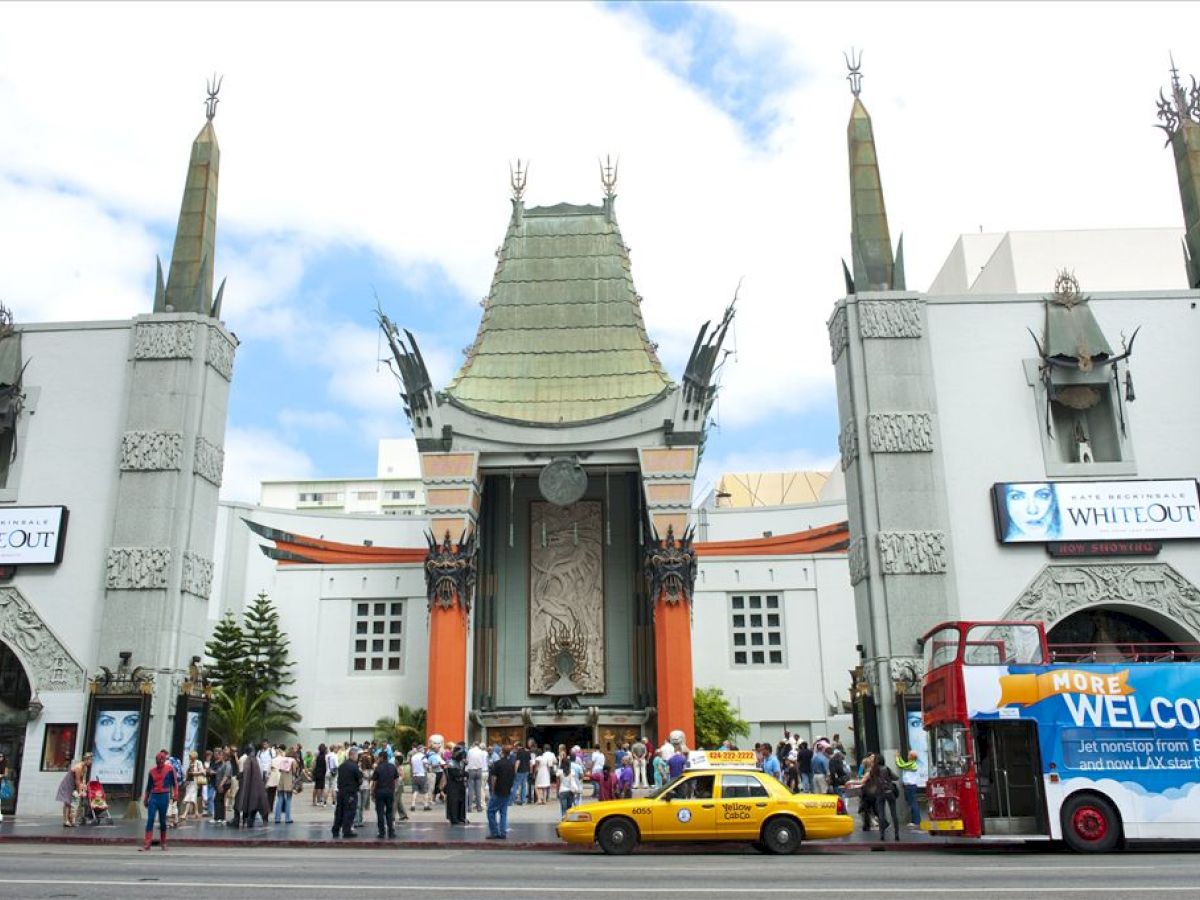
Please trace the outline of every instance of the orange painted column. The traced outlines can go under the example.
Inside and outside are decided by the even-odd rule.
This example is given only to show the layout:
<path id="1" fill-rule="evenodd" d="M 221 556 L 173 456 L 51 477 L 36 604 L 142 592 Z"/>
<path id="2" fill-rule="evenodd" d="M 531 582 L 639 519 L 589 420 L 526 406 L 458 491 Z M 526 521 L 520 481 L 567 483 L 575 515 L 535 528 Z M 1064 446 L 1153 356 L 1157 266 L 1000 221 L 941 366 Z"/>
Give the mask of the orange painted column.
<path id="1" fill-rule="evenodd" d="M 427 695 L 427 734 L 442 734 L 449 745 L 464 739 L 467 718 L 466 697 L 468 618 L 457 595 L 453 604 L 447 608 L 435 602 L 430 613 Z"/>
<path id="2" fill-rule="evenodd" d="M 658 743 L 665 741 L 672 730 L 683 730 L 688 748 L 695 748 L 694 735 L 694 698 L 691 629 L 690 599 L 682 598 L 677 602 L 669 603 L 664 593 L 660 593 L 655 605 L 654 624 L 657 699 Z"/>

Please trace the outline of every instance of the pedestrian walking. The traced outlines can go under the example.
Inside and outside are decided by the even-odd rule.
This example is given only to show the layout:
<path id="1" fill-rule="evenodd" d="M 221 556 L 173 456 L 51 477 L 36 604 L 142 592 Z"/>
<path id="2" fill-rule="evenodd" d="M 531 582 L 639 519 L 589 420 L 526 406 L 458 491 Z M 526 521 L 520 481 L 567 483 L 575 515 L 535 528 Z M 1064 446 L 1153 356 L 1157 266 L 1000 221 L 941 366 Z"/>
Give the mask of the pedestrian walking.
<path id="1" fill-rule="evenodd" d="M 574 805 L 582 800 L 582 781 L 583 769 L 577 759 L 569 755 L 559 774 L 559 783 L 558 794 L 561 816 L 565 817 L 568 810 Z"/>
<path id="2" fill-rule="evenodd" d="M 296 781 L 296 761 L 280 747 L 278 752 L 271 762 L 271 776 L 276 784 L 276 797 L 273 809 L 274 813 L 274 824 L 280 824 L 282 815 L 285 824 L 293 824 L 292 805 Z"/>
<path id="3" fill-rule="evenodd" d="M 326 757 L 329 749 L 322 742 L 317 749 L 316 755 L 311 766 L 313 783 L 312 806 L 326 806 L 326 780 L 327 772 Z"/>
<path id="4" fill-rule="evenodd" d="M 915 750 L 911 750 L 905 760 L 897 755 L 896 764 L 898 769 L 910 820 L 907 826 L 911 829 L 919 829 L 921 824 L 921 816 L 918 798 L 918 793 L 923 781 L 920 770 L 919 753 Z"/>
<path id="5" fill-rule="evenodd" d="M 355 823 L 356 827 L 362 827 L 364 823 L 364 815 L 370 808 L 371 791 L 370 780 L 374 765 L 374 755 L 370 749 L 359 749 L 358 762 L 363 774 L 363 780 L 360 788 Z"/>
<path id="6" fill-rule="evenodd" d="M 358 796 L 363 776 L 358 761 L 359 752 L 357 747 L 349 747 L 345 760 L 336 768 L 336 780 L 337 792 L 334 821 L 332 831 L 333 837 L 354 838 L 358 836 L 352 825 L 355 821 Z"/>
<path id="7" fill-rule="evenodd" d="M 487 809 L 488 839 L 507 839 L 507 813 L 515 777 L 515 766 L 510 756 L 511 748 L 508 744 L 502 748 L 500 759 L 491 765 L 489 773 L 489 796 Z"/>
<path id="8" fill-rule="evenodd" d="M 870 779 L 875 785 L 875 809 L 878 820 L 880 841 L 885 840 L 889 825 L 893 828 L 895 841 L 900 841 L 899 825 L 896 802 L 899 794 L 899 789 L 895 776 L 882 762 L 880 756 L 876 753 L 876 761 L 872 767 Z M 890 809 L 890 822 L 887 814 Z"/>
<path id="9" fill-rule="evenodd" d="M 398 792 L 398 784 L 402 790 L 399 770 L 388 758 L 386 750 L 380 750 L 375 764 L 370 771 L 370 787 L 374 796 L 377 825 L 377 834 L 379 838 L 394 838 L 395 799 Z"/>
<path id="10" fill-rule="evenodd" d="M 830 766 L 829 744 L 820 742 L 815 750 L 811 762 L 812 771 L 813 793 L 820 794 L 830 793 L 830 784 L 829 780 Z"/>
<path id="11" fill-rule="evenodd" d="M 483 811 L 482 799 L 483 791 L 483 780 L 488 767 L 488 753 L 477 740 L 467 752 L 467 764 L 468 806 L 478 812 Z"/>
<path id="12" fill-rule="evenodd" d="M 413 796 L 412 805 L 415 811 L 422 803 L 425 811 L 431 810 L 431 796 L 429 792 L 426 751 L 423 745 L 418 744 L 412 751 L 409 758 L 411 772 Z"/>
<path id="13" fill-rule="evenodd" d="M 529 787 L 529 778 L 532 766 L 532 755 L 529 749 L 521 745 L 513 754 L 513 758 L 516 776 L 514 784 L 514 791 L 513 802 L 517 805 L 523 805 L 530 800 Z"/>

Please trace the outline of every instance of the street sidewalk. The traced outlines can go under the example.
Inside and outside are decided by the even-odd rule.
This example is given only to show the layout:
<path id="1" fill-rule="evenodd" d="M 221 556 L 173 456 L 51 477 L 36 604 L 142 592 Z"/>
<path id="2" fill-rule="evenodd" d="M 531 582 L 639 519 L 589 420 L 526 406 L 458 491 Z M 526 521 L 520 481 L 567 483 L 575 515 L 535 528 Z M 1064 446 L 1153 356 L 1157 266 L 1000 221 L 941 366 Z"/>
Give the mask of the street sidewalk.
<path id="1" fill-rule="evenodd" d="M 184 822 L 169 832 L 169 846 L 267 846 L 310 847 L 314 846 L 401 847 L 589 852 L 588 848 L 571 847 L 560 840 L 554 831 L 561 811 L 556 798 L 544 805 L 510 806 L 508 839 L 504 841 L 487 840 L 486 813 L 468 810 L 468 825 L 449 825 L 442 804 L 435 804 L 430 811 L 410 809 L 411 794 L 406 792 L 404 798 L 410 821 L 396 821 L 396 839 L 378 839 L 374 807 L 366 811 L 356 839 L 332 837 L 333 806 L 313 806 L 309 787 L 293 801 L 294 823 L 233 829 L 206 820 Z M 145 820 L 116 818 L 114 826 L 81 826 L 64 829 L 58 816 L 6 816 L 0 826 L 0 842 L 104 844 L 124 843 L 141 846 Z M 902 828 L 901 841 L 879 841 L 876 833 L 856 831 L 846 839 L 804 843 L 801 852 L 831 852 L 885 850 L 930 850 L 962 847 L 992 850 L 1025 846 L 1019 842 L 1000 845 L 995 842 L 963 844 L 953 839 Z M 661 845 L 669 852 L 685 845 Z M 646 845 L 638 851 L 661 849 L 654 845 Z"/>

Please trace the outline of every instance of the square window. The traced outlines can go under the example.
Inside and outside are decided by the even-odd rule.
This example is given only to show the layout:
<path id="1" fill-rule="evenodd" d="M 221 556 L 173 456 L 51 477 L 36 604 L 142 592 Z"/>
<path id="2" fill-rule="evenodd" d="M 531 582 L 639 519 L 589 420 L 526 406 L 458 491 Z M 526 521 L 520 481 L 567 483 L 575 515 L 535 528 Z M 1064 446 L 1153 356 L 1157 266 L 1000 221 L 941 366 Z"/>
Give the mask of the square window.
<path id="1" fill-rule="evenodd" d="M 752 659 L 753 663 L 758 664 L 762 664 L 764 661 L 764 653 L 761 651 L 752 651 Z"/>
<path id="2" fill-rule="evenodd" d="M 401 649 L 401 641 L 398 639 L 393 639 L 388 641 L 388 652 L 393 653 L 399 653 Z"/>
<path id="3" fill-rule="evenodd" d="M 366 667 L 366 663 L 365 658 L 361 657 L 356 657 L 354 660 L 354 671 L 365 671 Z"/>
<path id="4" fill-rule="evenodd" d="M 402 622 L 398 620 L 394 620 L 389 623 L 389 632 L 392 634 L 400 634 L 402 629 Z"/>
<path id="5" fill-rule="evenodd" d="M 385 623 L 381 621 L 377 621 L 372 623 L 372 630 L 374 634 L 383 634 L 385 627 Z"/>
<path id="6" fill-rule="evenodd" d="M 745 628 L 745 615 L 744 614 L 740 615 L 733 615 L 733 627 L 738 628 Z"/>
<path id="7" fill-rule="evenodd" d="M 384 642 L 382 639 L 372 640 L 372 646 L 371 648 L 372 652 L 383 652 Z"/>
<path id="8" fill-rule="evenodd" d="M 740 596 L 734 596 L 732 599 L 732 609 L 744 609 L 744 598 Z"/>
<path id="9" fill-rule="evenodd" d="M 393 616 L 401 616 L 403 611 L 403 604 L 400 602 L 392 602 L 390 608 L 390 614 Z"/>
<path id="10" fill-rule="evenodd" d="M 768 643 L 773 646 L 781 646 L 781 635 L 777 632 L 772 632 L 768 634 Z"/>
<path id="11" fill-rule="evenodd" d="M 768 627 L 779 627 L 780 623 L 780 618 L 778 613 L 767 613 L 767 623 Z"/>
<path id="12" fill-rule="evenodd" d="M 370 667 L 372 671 L 378 671 L 382 670 L 383 666 L 383 659 L 380 657 L 373 657 L 371 660 L 371 665 Z"/>
<path id="13" fill-rule="evenodd" d="M 762 598 L 759 596 L 750 596 L 750 609 L 760 609 L 762 606 Z"/>
<path id="14" fill-rule="evenodd" d="M 779 606 L 779 597 L 776 595 L 768 595 L 766 599 L 767 601 L 767 609 L 777 609 Z"/>
<path id="15" fill-rule="evenodd" d="M 386 610 L 387 606 L 385 603 L 374 603 L 374 615 L 378 616 L 382 616 L 386 614 Z"/>
<path id="16" fill-rule="evenodd" d="M 751 627 L 760 628 L 762 627 L 762 614 L 752 614 L 750 617 L 750 621 Z"/>
<path id="17" fill-rule="evenodd" d="M 763 634 L 760 632 L 752 632 L 751 635 L 751 644 L 754 646 L 763 646 Z"/>
<path id="18" fill-rule="evenodd" d="M 369 613 L 369 604 L 365 603 L 358 603 L 357 606 L 357 616 L 367 616 Z"/>
<path id="19" fill-rule="evenodd" d="M 735 633 L 733 637 L 734 637 L 734 646 L 745 646 L 746 642 L 746 635 L 743 633 Z"/>
<path id="20" fill-rule="evenodd" d="M 356 634 L 368 634 L 368 622 L 356 622 Z"/>
<path id="21" fill-rule="evenodd" d="M 770 653 L 770 662 L 774 664 L 782 664 L 782 651 L 772 650 Z"/>
<path id="22" fill-rule="evenodd" d="M 367 648 L 367 641 L 364 639 L 360 639 L 355 641 L 355 648 L 356 652 L 365 652 Z"/>
<path id="23" fill-rule="evenodd" d="M 400 659 L 397 657 L 392 657 L 388 659 L 388 671 L 398 671 L 400 668 Z"/>
<path id="24" fill-rule="evenodd" d="M 747 655 L 745 651 L 735 652 L 735 664 L 746 664 L 747 660 Z"/>

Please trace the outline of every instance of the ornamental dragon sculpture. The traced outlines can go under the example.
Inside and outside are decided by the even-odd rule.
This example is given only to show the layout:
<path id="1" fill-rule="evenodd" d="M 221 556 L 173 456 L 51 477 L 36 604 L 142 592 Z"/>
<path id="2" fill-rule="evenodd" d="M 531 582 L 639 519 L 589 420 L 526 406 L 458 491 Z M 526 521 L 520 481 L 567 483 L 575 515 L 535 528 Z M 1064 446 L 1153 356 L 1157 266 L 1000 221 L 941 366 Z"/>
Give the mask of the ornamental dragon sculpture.
<path id="1" fill-rule="evenodd" d="M 427 532 L 428 550 L 424 566 L 427 591 L 428 608 L 432 610 L 435 603 L 445 609 L 450 609 L 458 598 L 465 612 L 469 612 L 476 582 L 477 566 L 477 549 L 473 534 L 464 532 L 456 546 L 451 541 L 450 534 L 447 530 L 443 541 L 440 545 L 432 532 Z"/>
<path id="2" fill-rule="evenodd" d="M 651 605 L 656 603 L 661 593 L 669 604 L 692 599 L 697 571 L 697 558 L 693 545 L 694 529 L 689 527 L 678 541 L 673 533 L 673 526 L 669 526 L 665 540 L 660 541 L 653 529 L 643 549 L 643 567 Z"/>

